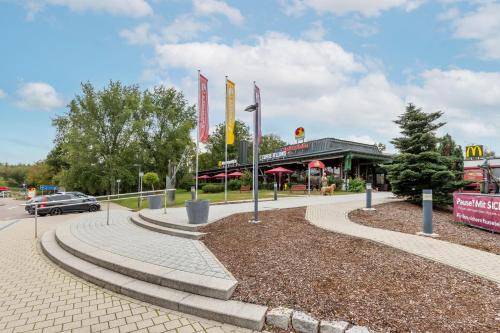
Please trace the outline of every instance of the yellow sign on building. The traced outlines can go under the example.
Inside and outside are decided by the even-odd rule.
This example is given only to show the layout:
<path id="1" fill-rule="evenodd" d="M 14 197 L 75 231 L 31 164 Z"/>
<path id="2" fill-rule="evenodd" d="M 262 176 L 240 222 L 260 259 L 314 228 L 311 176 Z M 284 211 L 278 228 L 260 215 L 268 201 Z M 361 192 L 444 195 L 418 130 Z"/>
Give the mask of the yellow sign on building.
<path id="1" fill-rule="evenodd" d="M 466 151 L 465 149 L 467 159 L 476 158 L 482 158 L 484 155 L 484 150 L 482 145 L 473 145 L 469 146 L 466 146 Z"/>

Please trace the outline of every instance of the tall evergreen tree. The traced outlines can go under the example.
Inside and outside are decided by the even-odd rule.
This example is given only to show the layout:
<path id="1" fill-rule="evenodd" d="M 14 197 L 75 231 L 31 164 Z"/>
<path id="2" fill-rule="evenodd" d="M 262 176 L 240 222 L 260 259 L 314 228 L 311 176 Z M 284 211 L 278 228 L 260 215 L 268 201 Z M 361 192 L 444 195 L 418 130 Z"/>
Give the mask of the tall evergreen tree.
<path id="1" fill-rule="evenodd" d="M 420 203 L 422 199 L 422 189 L 433 189 L 433 201 L 438 204 L 450 204 L 452 200 L 452 193 L 465 185 L 461 177 L 460 170 L 463 160 L 458 157 L 459 149 L 453 141 L 450 136 L 440 139 L 436 136 L 435 131 L 446 124 L 438 121 L 443 113 L 441 112 L 426 113 L 421 109 L 410 103 L 404 112 L 395 122 L 401 129 L 402 136 L 392 140 L 391 143 L 399 150 L 400 154 L 395 156 L 392 164 L 387 166 L 389 179 L 394 194 L 406 197 L 410 202 Z"/>

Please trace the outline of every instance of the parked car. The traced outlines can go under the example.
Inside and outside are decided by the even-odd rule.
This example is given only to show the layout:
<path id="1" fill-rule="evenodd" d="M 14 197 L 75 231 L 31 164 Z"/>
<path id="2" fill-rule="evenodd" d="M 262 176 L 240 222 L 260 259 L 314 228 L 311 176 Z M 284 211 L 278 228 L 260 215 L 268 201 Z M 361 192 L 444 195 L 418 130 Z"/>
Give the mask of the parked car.
<path id="1" fill-rule="evenodd" d="M 79 195 L 69 192 L 62 194 L 56 194 L 43 196 L 39 196 L 27 202 L 25 209 L 29 214 L 34 215 L 35 211 L 35 206 L 33 203 L 39 203 L 37 210 L 39 216 L 44 216 L 48 214 L 53 215 L 58 215 L 71 212 L 82 212 L 87 211 L 92 212 L 100 210 L 100 203 L 93 197 L 87 196 L 81 193 Z"/>

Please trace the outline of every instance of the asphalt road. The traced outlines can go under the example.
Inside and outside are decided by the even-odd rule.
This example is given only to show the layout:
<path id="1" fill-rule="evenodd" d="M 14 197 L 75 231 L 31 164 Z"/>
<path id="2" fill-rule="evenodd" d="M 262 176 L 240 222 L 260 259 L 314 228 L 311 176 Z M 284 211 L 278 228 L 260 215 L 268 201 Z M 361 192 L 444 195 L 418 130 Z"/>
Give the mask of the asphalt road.
<path id="1" fill-rule="evenodd" d="M 27 218 L 31 216 L 24 210 L 24 206 L 20 206 L 20 204 L 24 204 L 24 201 L 16 200 L 9 198 L 0 198 L 0 221 L 6 221 Z"/>

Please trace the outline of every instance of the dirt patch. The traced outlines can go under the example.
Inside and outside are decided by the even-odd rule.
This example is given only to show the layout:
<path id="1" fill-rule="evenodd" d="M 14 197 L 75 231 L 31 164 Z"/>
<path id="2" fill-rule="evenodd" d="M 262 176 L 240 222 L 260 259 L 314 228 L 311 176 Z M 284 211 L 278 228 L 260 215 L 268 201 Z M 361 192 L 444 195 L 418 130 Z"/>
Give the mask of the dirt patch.
<path id="1" fill-rule="evenodd" d="M 406 202 L 393 202 L 374 206 L 378 210 L 369 212 L 361 210 L 352 211 L 349 215 L 351 221 L 368 226 L 413 234 L 422 230 L 422 207 Z M 473 248 L 498 254 L 500 254 L 500 234 L 495 234 L 491 232 L 468 226 L 461 223 L 454 222 L 452 213 L 438 210 L 434 210 L 433 215 L 433 231 L 440 235 L 439 239 Z"/>
<path id="2" fill-rule="evenodd" d="M 239 283 L 232 299 L 271 306 L 285 306 L 306 311 L 321 319 L 341 319 L 382 331 L 399 332 L 411 331 L 418 332 L 497 332 L 500 327 L 500 288 L 492 282 L 446 266 L 373 242 L 330 232 L 316 227 L 305 220 L 305 208 L 265 211 L 261 213 L 262 223 L 255 225 L 247 222 L 253 214 L 237 214 L 203 228 L 207 233 L 204 242 L 235 277 Z"/>

